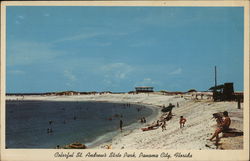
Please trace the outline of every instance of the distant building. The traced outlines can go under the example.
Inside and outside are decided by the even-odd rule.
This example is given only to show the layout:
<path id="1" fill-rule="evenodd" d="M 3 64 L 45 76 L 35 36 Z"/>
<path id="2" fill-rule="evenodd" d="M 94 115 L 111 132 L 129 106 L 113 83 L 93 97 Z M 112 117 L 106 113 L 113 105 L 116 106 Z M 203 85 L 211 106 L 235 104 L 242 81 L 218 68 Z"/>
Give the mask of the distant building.
<path id="1" fill-rule="evenodd" d="M 244 98 L 240 98 L 244 96 L 240 94 L 237 94 L 237 96 L 236 95 L 234 92 L 233 82 L 232 84 L 232 82 L 228 82 L 226 83 L 225 83 L 221 85 L 217 85 L 215 86 L 210 88 L 209 90 L 213 91 L 213 99 L 216 101 L 229 101 L 237 99 L 237 97 L 238 96 L 241 100 L 242 99 Z"/>
<path id="2" fill-rule="evenodd" d="M 153 87 L 149 87 L 143 86 L 145 87 L 135 87 L 136 92 L 153 92 Z"/>

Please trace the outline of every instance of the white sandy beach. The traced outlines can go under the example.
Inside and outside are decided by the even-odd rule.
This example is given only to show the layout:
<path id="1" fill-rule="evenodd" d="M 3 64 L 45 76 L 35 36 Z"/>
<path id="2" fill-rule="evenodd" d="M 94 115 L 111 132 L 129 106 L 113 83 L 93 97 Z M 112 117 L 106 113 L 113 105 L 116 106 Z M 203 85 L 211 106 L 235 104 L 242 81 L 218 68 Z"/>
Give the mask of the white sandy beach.
<path id="1" fill-rule="evenodd" d="M 160 109 L 163 105 L 167 106 L 170 102 L 175 105 L 179 102 L 179 107 L 175 107 L 172 112 L 174 116 L 171 120 L 166 122 L 166 130 L 162 132 L 161 127 L 155 130 L 147 131 L 143 132 L 141 129 L 137 129 L 130 131 L 125 131 L 113 138 L 111 142 L 100 145 L 94 148 L 104 148 L 105 145 L 111 145 L 112 149 L 176 149 L 191 150 L 216 149 L 215 145 L 206 139 L 210 138 L 216 127 L 216 121 L 212 118 L 212 114 L 218 112 L 228 111 L 231 118 L 232 122 L 230 127 L 243 131 L 243 102 L 240 109 L 237 108 L 237 102 L 213 102 L 212 100 L 205 97 L 202 99 L 196 100 L 190 95 L 184 95 L 184 98 L 179 95 L 169 96 L 155 93 L 146 94 L 142 93 L 140 94 L 104 94 L 68 96 L 7 96 L 6 100 L 31 100 L 76 101 L 102 101 L 113 102 L 132 103 L 150 105 Z M 223 143 L 218 147 L 221 149 L 243 149 L 243 136 L 238 136 L 236 137 L 221 138 L 220 143 Z M 179 120 L 180 116 L 184 116 L 187 120 L 184 128 L 180 129 L 179 124 Z M 162 113 L 160 112 L 153 121 L 157 121 L 160 117 Z M 148 124 L 153 122 L 147 122 L 144 126 Z"/>

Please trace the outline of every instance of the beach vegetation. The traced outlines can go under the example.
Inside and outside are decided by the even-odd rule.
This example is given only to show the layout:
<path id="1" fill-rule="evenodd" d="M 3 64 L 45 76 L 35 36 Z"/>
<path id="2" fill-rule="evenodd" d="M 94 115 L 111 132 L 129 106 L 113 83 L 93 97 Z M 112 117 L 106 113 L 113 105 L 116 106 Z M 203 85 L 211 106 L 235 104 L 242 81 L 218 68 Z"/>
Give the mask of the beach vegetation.
<path id="1" fill-rule="evenodd" d="M 197 90 L 195 89 L 192 89 L 188 90 L 188 92 L 197 92 Z"/>

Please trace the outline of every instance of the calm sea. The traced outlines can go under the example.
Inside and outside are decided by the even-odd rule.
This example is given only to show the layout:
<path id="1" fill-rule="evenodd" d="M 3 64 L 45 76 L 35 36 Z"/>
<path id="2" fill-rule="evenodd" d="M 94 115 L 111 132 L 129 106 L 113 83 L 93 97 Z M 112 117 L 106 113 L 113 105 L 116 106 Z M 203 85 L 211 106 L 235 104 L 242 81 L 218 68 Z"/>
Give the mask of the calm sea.
<path id="1" fill-rule="evenodd" d="M 54 148 L 58 145 L 63 146 L 75 142 L 79 142 L 91 147 L 95 144 L 101 143 L 109 140 L 120 132 L 119 127 L 120 120 L 124 121 L 122 126 L 126 126 L 125 129 L 131 129 L 139 127 L 141 123 L 137 121 L 142 117 L 149 117 L 154 111 L 150 108 L 140 105 L 112 103 L 98 102 L 69 102 L 47 101 L 6 101 L 6 148 Z M 52 129 L 52 132 L 48 132 L 48 129 Z"/>

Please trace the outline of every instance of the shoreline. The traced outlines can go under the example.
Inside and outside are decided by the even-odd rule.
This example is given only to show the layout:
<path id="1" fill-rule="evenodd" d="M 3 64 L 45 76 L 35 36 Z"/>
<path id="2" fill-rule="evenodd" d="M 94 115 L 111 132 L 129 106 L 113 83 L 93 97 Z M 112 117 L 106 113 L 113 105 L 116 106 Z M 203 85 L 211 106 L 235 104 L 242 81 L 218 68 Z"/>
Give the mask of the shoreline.
<path id="1" fill-rule="evenodd" d="M 138 119 L 137 121 L 123 127 L 123 131 L 121 134 L 119 129 L 99 136 L 94 140 L 90 142 L 84 143 L 82 143 L 88 147 L 86 148 L 94 149 L 99 147 L 100 146 L 110 143 L 113 139 L 113 138 L 120 137 L 120 135 L 128 135 L 135 130 L 144 126 L 145 124 L 140 124 Z M 47 102 L 52 101 L 57 101 L 64 102 L 62 101 L 69 102 L 73 101 L 82 102 L 89 102 L 108 103 L 112 103 L 123 104 L 128 102 L 109 101 L 97 100 L 93 101 L 87 100 L 82 101 L 80 100 L 63 100 L 59 98 L 60 99 L 49 99 L 45 100 L 41 99 L 20 99 L 20 97 L 17 101 L 17 99 L 6 100 L 9 101 L 17 102 L 20 101 L 43 101 Z M 157 118 L 161 115 L 161 113 L 160 109 L 152 105 L 145 104 L 141 103 L 129 103 L 132 105 L 138 105 L 145 106 L 145 108 L 148 108 L 152 110 L 152 114 L 146 117 L 147 122 L 146 124 L 150 124 Z M 42 98 L 38 96 L 37 96 L 37 98 Z"/>
<path id="2" fill-rule="evenodd" d="M 100 148 L 105 148 L 105 146 L 110 146 L 108 145 L 112 144 L 112 140 L 119 138 L 123 136 L 127 136 L 133 132 L 133 131 L 143 127 L 146 124 L 142 124 L 137 121 L 129 125 L 123 127 L 123 131 L 117 130 L 109 133 L 115 133 L 115 135 L 112 135 L 114 136 L 110 138 L 105 140 L 104 141 L 100 140 L 100 137 L 104 137 L 109 134 L 105 134 L 99 137 L 93 141 L 93 144 L 88 147 L 91 149 L 96 149 L 102 147 Z M 161 115 L 161 111 L 158 108 L 146 105 L 143 105 L 147 108 L 149 108 L 153 110 L 152 114 L 146 117 L 145 117 L 147 121 L 146 125 L 149 124 L 150 124 Z M 142 105 L 144 104 L 139 104 Z M 114 103 L 113 101 L 112 103 Z"/>
<path id="3" fill-rule="evenodd" d="M 94 140 L 93 141 L 88 143 L 84 143 L 85 145 L 91 149 L 95 149 L 111 143 L 114 138 L 118 138 L 123 136 L 121 135 L 126 135 L 126 136 L 133 132 L 134 130 L 138 130 L 144 126 L 151 124 L 157 120 L 161 115 L 162 114 L 159 105 L 148 104 L 146 103 L 135 101 L 130 102 L 124 100 L 104 99 L 99 100 L 95 97 L 101 96 L 105 96 L 105 93 L 101 95 L 95 94 L 96 95 L 92 95 L 62 96 L 44 96 L 36 95 L 16 96 L 6 96 L 6 101 L 57 101 L 64 102 L 62 101 L 68 102 L 75 101 L 80 102 L 84 102 L 115 103 L 124 104 L 128 103 L 136 105 L 141 105 L 151 109 L 152 110 L 152 114 L 151 115 L 146 117 L 147 123 L 145 124 L 139 124 L 138 121 L 130 124 L 131 125 L 123 126 L 124 130 L 121 134 L 119 130 L 109 132 L 98 137 Z M 89 96 L 89 99 L 83 99 L 83 97 Z M 126 94 L 130 96 L 132 95 L 130 94 Z M 149 93 L 145 95 L 149 96 Z M 110 94 L 106 94 L 107 97 L 107 95 L 111 95 Z M 125 94 L 120 94 L 123 95 Z"/>
<path id="4" fill-rule="evenodd" d="M 110 140 L 97 146 L 93 146 L 92 150 L 95 148 L 100 149 L 104 148 L 103 146 L 108 144 L 112 146 L 112 149 L 162 149 L 195 150 L 206 150 L 218 148 L 212 144 L 214 143 L 206 140 L 213 134 L 216 127 L 216 121 L 212 119 L 212 114 L 218 112 L 228 111 L 232 121 L 231 127 L 243 131 L 243 114 L 244 108 L 242 103 L 241 109 L 237 109 L 237 102 L 213 102 L 209 95 L 202 98 L 195 99 L 195 98 L 192 94 L 172 95 L 170 96 L 157 93 L 151 93 L 125 94 L 113 94 L 68 96 L 23 96 L 24 100 L 66 101 L 88 101 L 120 103 L 126 103 L 143 105 L 148 106 L 158 110 L 158 114 L 149 122 L 148 120 L 146 124 L 150 123 L 159 119 L 161 112 L 159 112 L 162 106 L 166 106 L 171 102 L 174 106 L 178 101 L 180 107 L 173 108 L 173 118 L 165 124 L 167 129 L 163 133 L 161 128 L 144 132 L 140 129 L 137 129 L 119 134 Z M 243 149 L 243 136 L 236 137 L 222 138 L 223 145 L 218 149 Z M 179 116 L 184 116 L 187 120 L 185 127 L 180 130 L 179 123 Z M 6 100 L 14 100 L 22 97 L 6 96 Z"/>

